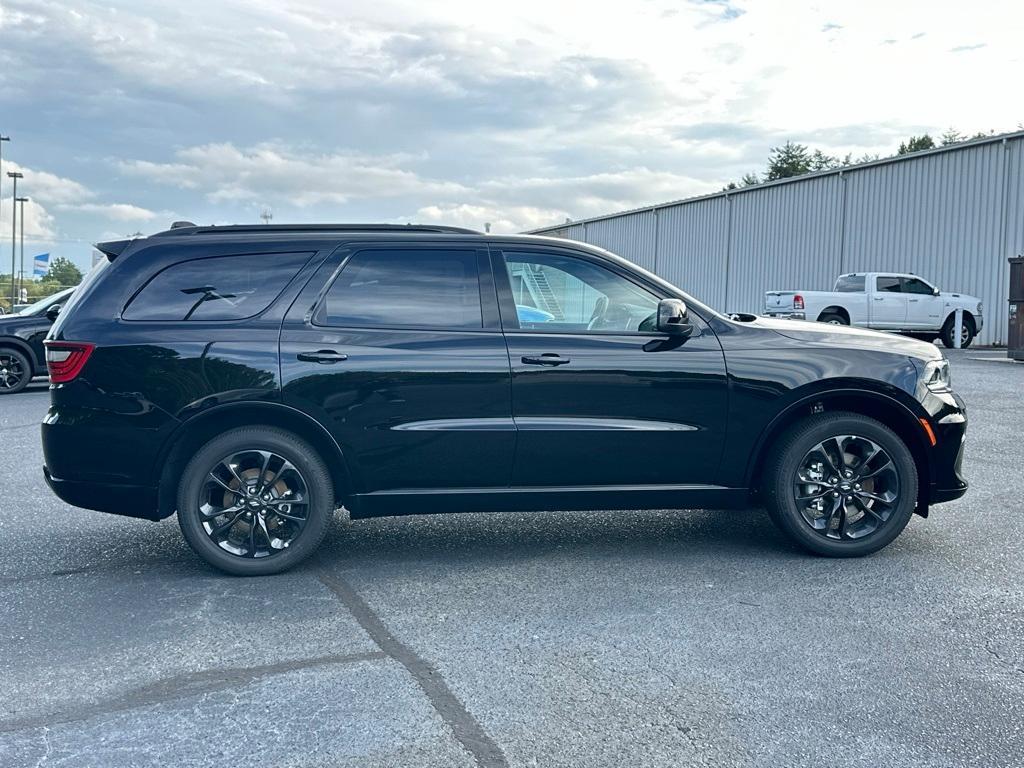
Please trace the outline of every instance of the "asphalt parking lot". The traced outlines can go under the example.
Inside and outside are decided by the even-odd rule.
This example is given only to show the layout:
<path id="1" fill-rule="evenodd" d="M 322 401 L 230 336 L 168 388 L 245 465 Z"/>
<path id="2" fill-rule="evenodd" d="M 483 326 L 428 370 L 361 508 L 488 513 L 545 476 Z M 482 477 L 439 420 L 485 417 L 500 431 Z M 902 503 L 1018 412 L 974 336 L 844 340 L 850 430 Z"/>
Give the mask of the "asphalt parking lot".
<path id="1" fill-rule="evenodd" d="M 808 557 L 786 542 L 761 512 L 669 511 L 435 516 L 349 522 L 338 517 L 319 559 L 283 576 L 248 580 L 222 576 L 203 565 L 186 548 L 173 518 L 155 525 L 69 508 L 50 493 L 42 479 L 38 426 L 48 403 L 45 381 L 0 402 L 0 766 L 260 765 L 265 766 L 1021 766 L 1024 757 L 1024 365 L 990 361 L 1005 353 L 970 350 L 952 353 L 954 385 L 968 401 L 970 423 L 966 471 L 973 488 L 965 498 L 917 518 L 891 547 L 865 560 L 839 561 Z"/>

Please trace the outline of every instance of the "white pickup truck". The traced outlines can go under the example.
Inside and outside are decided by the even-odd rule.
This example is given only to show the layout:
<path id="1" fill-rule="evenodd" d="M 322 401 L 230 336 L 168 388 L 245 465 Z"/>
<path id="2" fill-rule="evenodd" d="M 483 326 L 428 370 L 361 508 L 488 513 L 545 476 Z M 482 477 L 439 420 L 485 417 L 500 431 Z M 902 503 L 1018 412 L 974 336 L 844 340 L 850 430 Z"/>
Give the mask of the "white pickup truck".
<path id="1" fill-rule="evenodd" d="M 982 302 L 975 297 L 942 291 L 914 274 L 865 272 L 844 274 L 838 277 L 833 291 L 767 291 L 765 297 L 765 315 L 893 331 L 930 341 L 940 337 L 946 347 L 955 347 L 955 309 L 962 308 L 961 347 L 967 347 L 982 328 Z"/>

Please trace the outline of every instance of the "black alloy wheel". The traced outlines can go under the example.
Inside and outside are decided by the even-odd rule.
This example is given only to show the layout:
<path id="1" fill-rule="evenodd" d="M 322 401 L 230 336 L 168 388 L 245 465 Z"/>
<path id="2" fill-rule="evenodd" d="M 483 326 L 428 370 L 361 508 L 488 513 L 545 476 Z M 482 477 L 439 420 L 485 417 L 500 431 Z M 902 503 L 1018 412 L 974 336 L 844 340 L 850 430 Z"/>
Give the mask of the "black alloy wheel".
<path id="1" fill-rule="evenodd" d="M 766 471 L 764 487 L 766 506 L 772 519 L 782 530 L 803 547 L 818 554 L 839 557 L 862 556 L 883 548 L 897 537 L 910 520 L 917 502 L 918 477 L 913 455 L 898 435 L 880 422 L 860 414 L 837 412 L 812 416 L 794 425 L 780 440 L 778 448 Z"/>
<path id="2" fill-rule="evenodd" d="M 227 432 L 203 446 L 184 469 L 178 495 L 178 522 L 190 546 L 207 562 L 224 571 L 239 575 L 262 575 L 284 571 L 312 554 L 322 539 L 334 508 L 333 487 L 323 461 L 309 445 L 290 433 L 273 427 L 246 427 Z"/>
<path id="3" fill-rule="evenodd" d="M 13 394 L 21 391 L 30 383 L 32 376 L 31 367 L 29 361 L 21 352 L 11 349 L 0 349 L 0 394 Z"/>

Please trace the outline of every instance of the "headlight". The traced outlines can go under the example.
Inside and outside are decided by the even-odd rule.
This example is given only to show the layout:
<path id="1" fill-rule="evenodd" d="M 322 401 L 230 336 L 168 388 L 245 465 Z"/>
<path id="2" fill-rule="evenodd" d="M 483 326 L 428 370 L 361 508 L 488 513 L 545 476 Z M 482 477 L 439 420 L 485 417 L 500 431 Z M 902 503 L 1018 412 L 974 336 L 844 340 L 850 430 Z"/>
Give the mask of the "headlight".
<path id="1" fill-rule="evenodd" d="M 941 359 L 928 362 L 925 367 L 923 375 L 923 381 L 929 390 L 936 392 L 946 392 L 950 391 L 950 376 L 949 363 L 947 359 Z"/>
<path id="2" fill-rule="evenodd" d="M 983 303 L 979 301 L 978 305 L 977 306 L 977 313 L 979 317 L 983 314 Z"/>

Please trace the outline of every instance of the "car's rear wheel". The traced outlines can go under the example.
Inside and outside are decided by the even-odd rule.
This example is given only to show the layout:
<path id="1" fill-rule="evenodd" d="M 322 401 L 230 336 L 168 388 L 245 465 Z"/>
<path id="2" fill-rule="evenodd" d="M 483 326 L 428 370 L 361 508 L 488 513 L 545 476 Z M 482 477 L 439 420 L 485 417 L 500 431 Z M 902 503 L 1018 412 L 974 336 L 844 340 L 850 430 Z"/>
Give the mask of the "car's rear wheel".
<path id="1" fill-rule="evenodd" d="M 178 489 L 178 521 L 187 542 L 202 559 L 220 570 L 237 575 L 267 575 L 292 568 L 315 551 L 322 540 L 334 509 L 333 488 L 328 470 L 314 449 L 291 433 L 272 427 L 243 427 L 225 433 L 204 445 L 186 465 Z"/>
<path id="2" fill-rule="evenodd" d="M 32 376 L 31 364 L 25 355 L 17 349 L 7 348 L 0 348 L 0 394 L 13 394 L 21 391 L 30 383 Z"/>
<path id="3" fill-rule="evenodd" d="M 820 322 L 836 325 L 847 325 L 849 324 L 846 318 L 842 315 L 837 313 L 825 312 L 817 319 Z"/>
<path id="4" fill-rule="evenodd" d="M 909 522 L 917 501 L 918 479 L 914 458 L 898 435 L 878 421 L 858 414 L 837 412 L 810 417 L 794 426 L 781 440 L 776 454 L 766 474 L 765 493 L 770 516 L 782 530 L 803 547 L 818 554 L 836 557 L 863 556 L 877 551 L 892 542 Z"/>
<path id="5" fill-rule="evenodd" d="M 965 312 L 963 316 L 962 326 L 960 332 L 961 344 L 961 348 L 966 348 L 970 346 L 976 334 L 975 324 L 973 318 Z M 943 344 L 946 348 L 955 348 L 956 331 L 955 327 L 955 313 L 945 320 L 941 333 L 941 337 Z"/>

